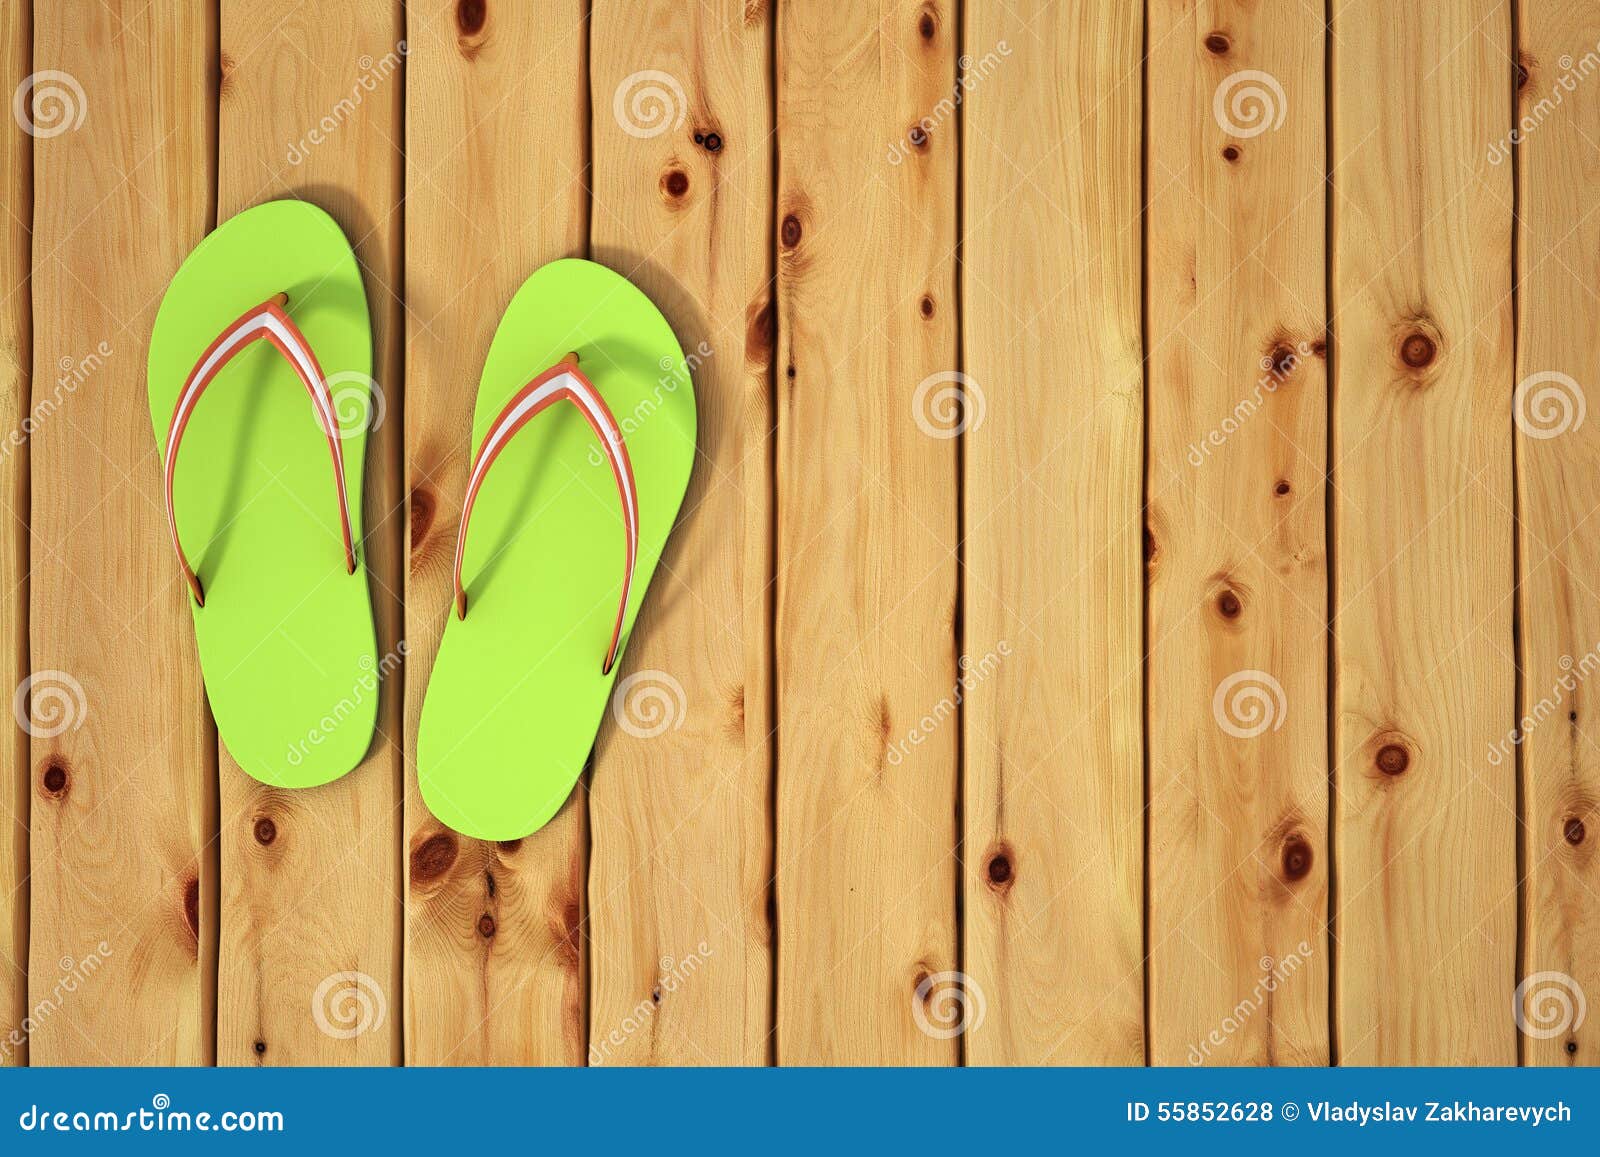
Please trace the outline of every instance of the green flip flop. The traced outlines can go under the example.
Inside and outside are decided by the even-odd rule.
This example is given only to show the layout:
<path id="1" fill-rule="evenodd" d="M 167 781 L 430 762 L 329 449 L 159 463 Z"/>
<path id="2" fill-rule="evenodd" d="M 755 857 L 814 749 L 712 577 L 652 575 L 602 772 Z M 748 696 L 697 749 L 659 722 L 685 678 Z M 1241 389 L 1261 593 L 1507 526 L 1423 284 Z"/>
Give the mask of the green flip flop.
<path id="1" fill-rule="evenodd" d="M 363 283 L 353 252 L 338 225 L 324 212 L 301 201 L 263 203 L 228 220 L 196 247 L 174 276 L 158 311 L 149 347 L 148 384 L 152 421 L 164 468 L 169 530 L 188 589 L 206 691 L 222 740 L 243 770 L 269 786 L 307 787 L 333 780 L 358 765 L 370 745 L 376 723 L 378 666 L 368 580 L 361 558 L 362 475 L 367 431 L 383 402 L 371 379 L 371 331 Z"/>
<path id="2" fill-rule="evenodd" d="M 647 297 L 623 277 L 595 263 L 570 258 L 543 266 L 515 293 L 491 345 L 480 382 L 474 420 L 475 453 L 457 535 L 454 602 L 426 691 L 415 756 L 422 796 L 437 819 L 464 835 L 491 840 L 521 839 L 555 816 L 583 770 L 617 674 L 617 663 L 682 502 L 695 455 L 696 411 L 689 367 L 667 321 Z"/>

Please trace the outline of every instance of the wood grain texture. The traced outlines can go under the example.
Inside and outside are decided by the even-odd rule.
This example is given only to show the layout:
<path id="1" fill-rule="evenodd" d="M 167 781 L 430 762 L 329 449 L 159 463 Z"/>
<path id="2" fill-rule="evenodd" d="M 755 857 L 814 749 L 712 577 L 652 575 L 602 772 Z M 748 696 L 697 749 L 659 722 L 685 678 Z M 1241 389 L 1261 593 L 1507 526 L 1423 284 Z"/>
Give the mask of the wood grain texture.
<path id="1" fill-rule="evenodd" d="M 585 254 L 587 193 L 584 184 L 588 104 L 583 5 L 577 0 L 535 5 L 435 3 L 408 7 L 406 224 L 407 380 L 406 441 L 410 557 L 406 593 L 406 752 L 413 753 L 423 698 L 451 599 L 450 566 L 471 453 L 471 420 L 483 359 L 508 300 L 525 279 L 548 260 Z M 411 765 L 406 774 L 406 1060 L 412 1064 L 581 1064 L 587 1044 L 583 921 L 587 792 L 581 782 L 561 814 L 532 838 L 505 844 L 472 841 L 449 831 L 426 811 Z"/>
<path id="2" fill-rule="evenodd" d="M 601 728 L 590 795 L 591 1064 L 763 1064 L 768 1058 L 771 1026 L 768 898 L 772 853 L 770 822 L 770 667 L 772 260 L 771 19 L 766 9 L 731 0 L 685 8 L 669 1 L 602 0 L 592 11 L 593 166 L 592 257 L 626 275 L 655 301 L 672 324 L 691 367 L 699 415 L 697 459 L 683 509 L 624 659 L 617 710 L 645 726 L 621 727 L 609 712 Z M 632 99 L 654 83 L 669 95 L 656 124 L 635 117 Z M 659 693 L 666 715 L 650 715 L 650 698 Z M 639 74 L 664 72 L 679 89 Z M 622 420 L 648 423 L 646 412 Z"/>
<path id="3" fill-rule="evenodd" d="M 0 663 L 0 685 L 13 688 L 25 678 L 28 668 L 27 612 L 29 457 L 23 434 L 31 402 L 30 230 L 32 221 L 31 137 L 14 121 L 0 125 L 0 377 L 0 421 L 6 433 L 0 444 Z M 26 732 L 14 728 L 0 757 L 0 1066 L 25 1064 L 27 1059 L 29 746 Z M 32 48 L 29 4 L 0 5 L 0 92 L 15 93 L 31 70 Z"/>
<path id="4" fill-rule="evenodd" d="M 920 383 L 943 389 L 957 365 L 954 275 L 957 133 L 932 132 L 896 164 L 887 154 L 955 85 L 957 27 L 951 5 L 895 0 L 848 6 L 799 0 L 778 8 L 778 384 L 776 652 L 779 753 L 777 766 L 778 1060 L 786 1064 L 949 1064 L 957 1059 L 957 1041 L 918 1026 L 941 1007 L 957 956 L 955 830 L 958 728 L 944 704 L 955 694 L 957 442 L 918 405 Z"/>
<path id="5" fill-rule="evenodd" d="M 965 920 L 966 968 L 987 1012 L 965 1037 L 970 1064 L 1139 1064 L 1144 1058 L 1142 934 L 1143 770 L 1141 717 L 1143 380 L 1140 327 L 1140 59 L 1143 17 L 1139 5 L 1058 0 L 1026 14 L 1005 5 L 968 5 L 965 35 L 963 323 L 970 424 L 965 434 Z M 954 122 L 931 134 L 953 145 Z"/>
<path id="6" fill-rule="evenodd" d="M 363 762 L 343 778 L 312 791 L 271 790 L 246 775 L 220 746 L 221 943 L 218 982 L 218 1061 L 223 1064 L 387 1064 L 401 1060 L 400 978 L 401 678 L 391 673 L 375 686 L 352 685 L 351 696 L 379 695 L 378 735 Z M 218 142 L 218 213 L 222 220 L 266 200 L 297 197 L 331 212 L 353 245 L 364 275 L 373 329 L 374 376 L 381 396 L 367 446 L 363 554 L 371 577 L 380 673 L 392 672 L 398 662 L 402 612 L 401 337 L 400 275 L 403 67 L 402 15 L 398 4 L 352 0 L 305 10 L 291 1 L 224 0 L 221 10 L 221 83 Z"/>
<path id="7" fill-rule="evenodd" d="M 1600 189 L 1600 107 L 1574 90 L 1599 61 L 1600 12 L 1588 5 L 1526 0 L 1519 6 L 1521 57 L 1529 72 L 1520 94 L 1520 113 L 1531 125 L 1519 143 L 1520 169 L 1517 381 L 1529 383 L 1512 407 L 1517 426 L 1521 621 L 1524 908 L 1522 975 L 1526 984 L 1524 1062 L 1537 1065 L 1600 1064 L 1600 1040 L 1593 1006 L 1600 993 L 1600 722 L 1600 701 L 1588 681 L 1600 670 L 1600 583 L 1593 564 L 1600 546 L 1600 526 L 1595 525 L 1600 424 L 1583 413 L 1599 400 L 1600 350 L 1593 338 L 1600 320 L 1600 218 L 1593 212 Z M 1500 743 L 1493 760 L 1500 769 L 1515 764 L 1511 744 Z M 1587 994 L 1589 1017 L 1575 1024 L 1577 993 Z M 1509 168 L 1509 157 L 1495 152 L 1490 162 Z"/>
<path id="8" fill-rule="evenodd" d="M 148 420 L 144 361 L 156 307 L 172 274 L 212 222 L 211 130 L 217 30 L 201 7 L 86 2 L 37 6 L 34 68 L 63 71 L 80 87 L 86 115 L 76 127 L 34 139 L 34 409 L 42 414 L 32 434 L 31 643 L 35 729 L 32 751 L 30 1006 L 50 1005 L 29 1040 L 32 1064 L 201 1064 L 214 1050 L 208 998 L 215 878 L 209 827 L 215 800 L 215 735 L 208 721 L 190 617 L 164 525 L 159 458 Z M 99 963 L 72 993 L 59 991 L 92 957 Z"/>
<path id="9" fill-rule="evenodd" d="M 42 69 L 35 136 L 8 116 L 0 133 L 0 693 L 31 681 L 33 720 L 0 762 L 0 1064 L 1140 1064 L 1600 1064 L 1595 1014 L 1575 1027 L 1570 1004 L 1600 995 L 1600 741 L 1597 420 L 1577 418 L 1600 375 L 1599 13 L 1573 0 L 1256 3 L 1251 0 L 784 0 L 337 0 L 314 11 L 292 0 L 0 2 L 0 97 Z M 675 719 L 648 739 L 603 720 L 592 773 L 546 830 L 503 845 L 460 838 L 429 815 L 407 765 L 445 616 L 480 368 L 510 295 L 542 263 L 577 254 L 607 263 L 652 295 L 693 357 L 701 441 L 688 496 L 622 672 L 666 689 Z M 312 792 L 268 792 L 220 754 L 165 522 L 144 382 L 149 329 L 171 275 L 218 218 L 278 196 L 330 209 L 356 246 L 368 289 L 385 420 L 369 443 L 366 523 L 381 652 L 407 658 L 383 689 L 378 742 L 350 777 Z"/>
<path id="10" fill-rule="evenodd" d="M 1516 981 L 1516 784 L 1512 765 L 1492 766 L 1487 755 L 1513 724 L 1512 430 L 1507 411 L 1512 384 L 1511 173 L 1487 161 L 1484 151 L 1510 129 L 1510 12 L 1491 0 L 1416 6 L 1349 0 L 1333 15 L 1332 282 L 1336 352 L 1334 465 L 1336 706 L 1336 1012 L 1340 1062 L 1347 1064 L 1513 1063 L 1517 1036 L 1508 1006 Z"/>
<path id="11" fill-rule="evenodd" d="M 1150 1031 L 1152 1064 L 1325 1064 L 1329 1059 L 1327 905 L 1327 555 L 1324 514 L 1327 429 L 1324 181 L 1324 27 L 1320 13 L 1307 6 L 1161 0 L 1151 5 L 1148 155 L 1149 502 Z"/>

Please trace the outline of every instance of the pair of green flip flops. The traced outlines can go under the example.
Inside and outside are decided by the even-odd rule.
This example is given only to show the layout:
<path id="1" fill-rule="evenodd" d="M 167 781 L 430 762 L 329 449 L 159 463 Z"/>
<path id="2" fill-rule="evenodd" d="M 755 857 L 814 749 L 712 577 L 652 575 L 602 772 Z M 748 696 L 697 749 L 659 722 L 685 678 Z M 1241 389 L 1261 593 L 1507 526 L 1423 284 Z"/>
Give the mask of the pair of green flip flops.
<path id="1" fill-rule="evenodd" d="M 399 654 L 378 658 L 362 538 L 362 488 L 366 437 L 386 408 L 372 377 L 371 328 L 361 275 L 349 242 L 327 213 L 300 201 L 263 203 L 228 220 L 194 250 L 174 277 L 157 314 L 147 362 L 151 414 L 164 469 L 170 533 L 188 589 L 205 684 L 221 738 L 244 771 L 273 787 L 311 787 L 339 778 L 361 762 L 374 739 L 379 683 L 398 666 Z M 557 813 L 582 771 L 617 674 L 617 663 L 684 496 L 695 452 L 696 410 L 687 364 L 669 325 L 646 296 L 617 273 L 585 260 L 559 260 L 536 271 L 513 296 L 488 352 L 476 398 L 471 478 L 457 533 L 454 600 L 425 697 L 415 759 L 423 799 L 440 821 L 468 836 L 508 840 L 533 833 Z"/>

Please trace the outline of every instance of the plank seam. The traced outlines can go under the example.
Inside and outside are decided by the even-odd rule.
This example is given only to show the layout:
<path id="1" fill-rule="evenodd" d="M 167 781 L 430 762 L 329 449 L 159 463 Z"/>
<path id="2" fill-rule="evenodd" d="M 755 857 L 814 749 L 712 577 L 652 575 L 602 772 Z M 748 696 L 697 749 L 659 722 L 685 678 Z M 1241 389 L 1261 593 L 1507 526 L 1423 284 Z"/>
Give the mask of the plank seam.
<path id="1" fill-rule="evenodd" d="M 777 35 L 778 22 L 774 7 L 765 8 L 767 57 L 770 169 L 770 205 L 768 243 L 768 288 L 772 325 L 771 351 L 766 372 L 769 398 L 766 462 L 768 486 L 767 549 L 767 580 L 763 588 L 767 624 L 766 641 L 767 706 L 766 735 L 768 773 L 767 814 L 769 859 L 766 902 L 768 949 L 768 979 L 767 1066 L 779 1065 L 778 1036 L 779 982 L 778 891 L 777 887 L 779 826 L 778 819 L 779 709 L 777 655 L 778 500 L 780 491 L 777 466 L 779 397 L 778 352 L 786 347 L 783 338 L 784 318 L 778 295 L 781 142 L 778 130 L 779 75 Z"/>
<path id="2" fill-rule="evenodd" d="M 1338 352 L 1334 334 L 1334 200 L 1333 195 L 1334 137 L 1334 50 L 1332 0 L 1324 0 L 1324 188 L 1324 336 L 1327 358 L 1325 369 L 1325 411 L 1324 550 L 1327 561 L 1325 610 L 1326 652 L 1326 692 L 1327 804 L 1325 818 L 1327 845 L 1326 950 L 1328 954 L 1327 1007 L 1329 1067 L 1337 1067 L 1340 1062 L 1339 1018 L 1337 1014 L 1339 963 L 1337 920 L 1339 869 L 1337 852 L 1339 699 L 1338 672 L 1338 640 L 1334 625 L 1337 614 L 1337 532 L 1334 476 L 1336 471 L 1336 418 L 1335 389 L 1338 378 Z"/>
<path id="3" fill-rule="evenodd" d="M 956 741 L 954 811 L 954 902 L 955 966 L 964 993 L 967 984 L 965 868 L 966 697 L 957 699 L 955 719 Z M 954 210 L 956 237 L 951 294 L 955 313 L 955 370 L 962 397 L 962 414 L 972 413 L 966 399 L 967 367 L 965 358 L 963 293 L 965 204 L 964 199 L 965 161 L 965 121 L 964 102 L 955 111 L 955 173 Z M 966 653 L 966 548 L 966 439 L 968 430 L 964 427 L 955 439 L 955 532 L 956 554 L 954 637 L 956 668 L 953 675 L 957 686 L 961 678 L 960 658 Z M 954 92 L 963 92 L 961 62 L 966 51 L 965 2 L 955 0 L 955 49 Z M 968 1066 L 967 1033 L 958 1035 L 956 1067 Z"/>
<path id="4" fill-rule="evenodd" d="M 28 735 L 20 728 L 13 733 L 14 800 L 18 827 L 12 865 L 19 884 L 12 933 L 16 979 L 12 1023 L 21 1026 L 28 1015 L 30 990 L 32 789 L 31 752 Z M 18 337 L 17 366 L 17 408 L 25 421 L 32 402 L 33 316 L 32 235 L 34 222 L 33 137 L 26 132 L 12 191 L 25 203 L 14 207 L 27 215 L 27 293 L 17 294 Z M 19 506 L 28 518 L 16 548 L 23 578 L 13 596 L 19 600 L 15 625 L 19 627 L 12 651 L 13 672 L 25 677 L 29 670 L 31 653 L 31 448 L 26 438 L 16 448 L 20 478 Z M 25 75 L 32 72 L 34 59 L 32 4 L 20 6 L 20 63 Z M 29 1044 L 26 1035 L 16 1054 L 18 1066 L 30 1065 Z"/>
<path id="5" fill-rule="evenodd" d="M 1520 317 L 1519 284 L 1521 197 L 1521 142 L 1516 129 L 1520 101 L 1515 72 L 1521 59 L 1521 0 L 1509 0 L 1511 67 L 1508 71 L 1508 112 L 1512 197 L 1512 224 L 1510 235 L 1511 385 L 1514 390 L 1520 365 Z M 1518 734 L 1525 707 L 1526 679 L 1522 605 L 1522 498 L 1520 482 L 1520 441 L 1514 420 L 1514 405 L 1511 416 L 1511 560 L 1513 585 L 1512 616 L 1513 696 Z M 1526 969 L 1527 926 L 1530 903 L 1528 881 L 1526 744 L 1518 742 L 1514 751 L 1514 803 L 1517 820 L 1514 843 L 1515 867 L 1517 883 L 1513 973 L 1519 994 Z M 1520 1030 L 1515 1037 L 1515 1062 L 1520 1068 L 1527 1065 L 1526 1037 Z"/>
<path id="6" fill-rule="evenodd" d="M 1151 971 L 1151 898 L 1150 894 L 1152 815 L 1149 697 L 1150 675 L 1150 572 L 1145 558 L 1137 568 L 1140 590 L 1140 754 L 1142 806 L 1141 917 L 1142 1041 L 1146 1068 L 1152 1064 L 1153 1052 L 1151 1021 L 1152 982 Z M 1142 447 L 1140 479 L 1141 542 L 1148 532 L 1149 480 L 1151 467 L 1149 339 L 1149 125 L 1149 4 L 1147 0 L 1142 11 L 1140 58 L 1140 213 L 1140 254 L 1139 323 L 1141 378 L 1141 427 Z"/>

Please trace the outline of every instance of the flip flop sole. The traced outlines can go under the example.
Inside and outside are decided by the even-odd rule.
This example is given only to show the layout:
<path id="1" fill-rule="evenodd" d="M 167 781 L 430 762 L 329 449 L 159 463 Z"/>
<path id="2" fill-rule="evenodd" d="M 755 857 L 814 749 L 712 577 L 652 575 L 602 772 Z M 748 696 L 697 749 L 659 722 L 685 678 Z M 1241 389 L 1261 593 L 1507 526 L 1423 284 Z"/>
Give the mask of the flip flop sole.
<path id="1" fill-rule="evenodd" d="M 625 568 L 624 519 L 614 476 L 600 443 L 576 407 L 562 404 L 542 413 L 509 441 L 478 493 L 464 557 L 469 613 L 461 620 L 451 611 L 423 703 L 416 753 L 421 795 L 437 819 L 464 835 L 493 840 L 521 839 L 556 815 L 583 770 L 620 666 L 603 675 Z M 624 647 L 682 501 L 695 456 L 696 403 L 684 355 L 666 320 L 642 291 L 606 267 L 572 258 L 541 267 L 514 295 L 489 350 L 476 401 L 473 441 L 475 451 L 507 401 L 532 378 L 573 350 L 622 429 L 639 497 L 639 542 L 634 584 L 623 622 Z"/>
<path id="2" fill-rule="evenodd" d="M 280 292 L 323 369 L 339 419 L 357 571 L 347 574 L 331 453 L 306 390 L 282 354 L 260 341 L 223 368 L 192 412 L 178 456 L 173 503 L 180 538 L 205 588 L 204 608 L 189 599 L 209 702 L 229 754 L 254 778 L 274 786 L 307 787 L 333 780 L 358 765 L 370 745 L 376 721 L 378 665 L 367 572 L 360 560 L 362 482 L 366 433 L 381 399 L 371 381 L 371 332 L 365 292 L 354 254 L 338 225 L 323 211 L 299 201 L 275 201 L 249 209 L 223 223 L 193 251 L 177 272 L 159 308 L 149 350 L 147 383 L 158 452 L 164 454 L 174 407 L 189 373 L 217 336 L 245 312 Z M 179 563 L 168 557 L 172 583 L 182 588 Z"/>

